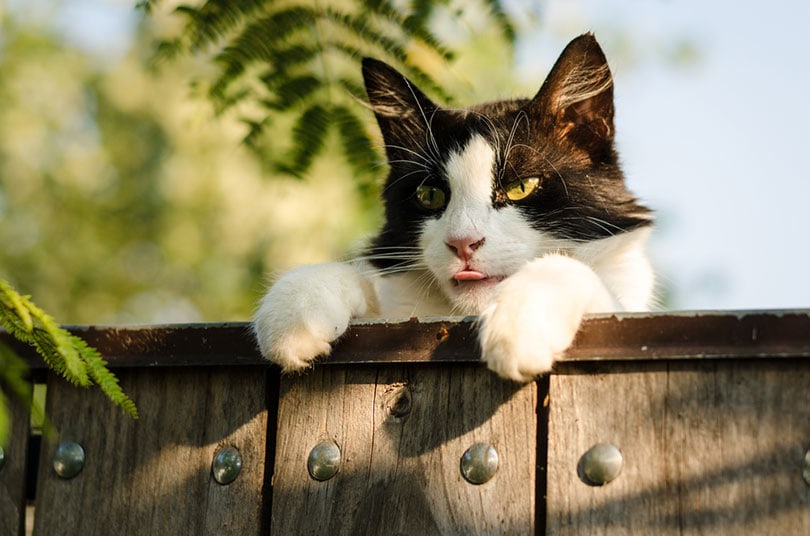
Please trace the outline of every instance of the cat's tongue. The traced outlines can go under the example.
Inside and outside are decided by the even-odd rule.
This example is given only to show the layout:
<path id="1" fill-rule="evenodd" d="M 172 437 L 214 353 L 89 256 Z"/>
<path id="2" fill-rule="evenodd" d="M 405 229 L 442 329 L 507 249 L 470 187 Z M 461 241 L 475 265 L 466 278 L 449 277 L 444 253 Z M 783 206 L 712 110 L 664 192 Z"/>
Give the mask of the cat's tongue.
<path id="1" fill-rule="evenodd" d="M 458 272 L 452 277 L 457 281 L 476 281 L 485 279 L 487 276 L 483 273 L 473 270 L 462 270 Z"/>

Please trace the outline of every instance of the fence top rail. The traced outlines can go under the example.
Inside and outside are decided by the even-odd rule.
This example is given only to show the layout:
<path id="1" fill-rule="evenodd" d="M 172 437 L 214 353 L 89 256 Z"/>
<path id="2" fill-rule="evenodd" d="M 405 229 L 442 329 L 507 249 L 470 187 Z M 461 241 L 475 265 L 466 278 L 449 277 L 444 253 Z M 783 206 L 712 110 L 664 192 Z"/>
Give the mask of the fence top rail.
<path id="1" fill-rule="evenodd" d="M 810 310 L 778 311 L 707 311 L 592 315 L 585 320 L 573 346 L 568 350 L 558 369 L 587 362 L 744 358 L 810 358 Z M 211 366 L 266 365 L 257 348 L 248 322 L 229 322 L 146 326 L 75 326 L 68 328 L 100 351 L 111 367 Z M 480 360 L 477 342 L 475 317 L 364 321 L 353 322 L 348 331 L 335 345 L 331 356 L 322 360 L 324 364 L 371 363 L 452 362 L 474 363 Z M 36 371 L 46 366 L 32 349 L 13 341 L 7 333 L 0 331 L 0 341 L 11 345 Z"/>

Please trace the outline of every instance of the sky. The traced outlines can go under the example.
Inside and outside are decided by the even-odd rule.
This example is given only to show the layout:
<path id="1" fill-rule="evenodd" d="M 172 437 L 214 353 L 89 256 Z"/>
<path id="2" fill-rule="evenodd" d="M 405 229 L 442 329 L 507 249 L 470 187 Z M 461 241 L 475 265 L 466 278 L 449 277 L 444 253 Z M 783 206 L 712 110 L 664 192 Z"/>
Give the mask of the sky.
<path id="1" fill-rule="evenodd" d="M 551 1 L 543 2 L 535 35 L 524 35 L 518 47 L 518 70 L 543 78 L 548 65 L 572 37 L 591 30 L 603 46 L 615 77 L 617 143 L 630 188 L 658 214 L 658 228 L 649 248 L 662 282 L 674 289 L 673 309 L 746 309 L 810 307 L 810 241 L 807 236 L 810 229 L 810 168 L 807 164 L 810 140 L 810 39 L 810 3 L 777 1 L 766 3 L 688 0 L 648 1 Z M 696 55 L 681 65 L 671 59 L 685 41 Z"/>
<path id="2" fill-rule="evenodd" d="M 810 169 L 805 163 L 810 137 L 810 42 L 805 34 L 810 26 L 810 2 L 776 0 L 766 3 L 688 0 L 512 0 L 517 13 L 533 15 L 531 25 L 522 25 L 516 55 L 517 78 L 538 85 L 568 41 L 583 32 L 592 31 L 604 48 L 615 79 L 617 143 L 630 188 L 657 213 L 658 224 L 649 249 L 663 288 L 672 290 L 669 307 L 680 309 L 746 309 L 805 308 L 810 306 L 810 284 L 806 283 L 810 254 L 807 236 L 810 225 Z M 125 50 L 134 24 L 132 1 L 76 0 L 66 3 L 64 16 L 56 18 L 66 38 L 83 47 L 106 50 L 112 61 Z"/>

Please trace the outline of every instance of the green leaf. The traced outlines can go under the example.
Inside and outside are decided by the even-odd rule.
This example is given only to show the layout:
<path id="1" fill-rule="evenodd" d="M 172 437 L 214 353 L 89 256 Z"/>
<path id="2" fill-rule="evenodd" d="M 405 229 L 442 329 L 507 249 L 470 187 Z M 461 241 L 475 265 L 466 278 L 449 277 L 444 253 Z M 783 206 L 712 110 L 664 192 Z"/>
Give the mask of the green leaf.
<path id="1" fill-rule="evenodd" d="M 350 108 L 343 106 L 336 106 L 332 112 L 335 124 L 339 133 L 344 155 L 355 171 L 365 174 L 376 174 L 380 168 L 381 162 L 377 152 L 372 149 L 372 142 L 366 131 L 362 121 Z"/>
<path id="2" fill-rule="evenodd" d="M 76 336 L 72 336 L 72 341 L 82 358 L 87 367 L 87 372 L 104 394 L 124 411 L 129 414 L 132 418 L 137 419 L 138 415 L 137 409 L 133 401 L 124 393 L 119 384 L 117 377 L 108 370 L 106 361 L 104 361 L 98 351 L 88 346 L 83 340 Z"/>
<path id="3" fill-rule="evenodd" d="M 483 0 L 499 27 L 503 36 L 510 45 L 514 45 L 516 38 L 516 30 L 510 18 L 504 9 L 501 0 Z"/>
<path id="4" fill-rule="evenodd" d="M 359 57 L 374 56 L 393 63 L 423 89 L 451 104 L 454 98 L 413 60 L 412 43 L 417 42 L 435 52 L 442 61 L 450 62 L 454 52 L 431 31 L 430 23 L 436 8 L 449 9 L 450 0 L 414 0 L 404 3 L 393 0 L 350 1 L 337 4 L 295 1 L 284 3 L 256 0 L 208 0 L 194 6 L 185 5 L 177 8 L 186 18 L 184 34 L 179 40 L 190 50 L 219 47 L 215 60 L 218 70 L 212 81 L 209 94 L 219 113 L 240 104 L 259 109 L 263 116 L 250 112 L 249 131 L 244 140 L 266 161 L 275 162 L 277 171 L 301 177 L 322 149 L 328 129 L 328 111 L 333 110 L 348 122 L 349 126 L 337 126 L 345 157 L 356 171 L 365 170 L 359 163 L 367 160 L 372 149 L 364 129 L 357 129 L 356 116 L 343 113 L 353 97 L 363 99 L 366 94 L 360 77 Z M 305 108 L 292 127 L 279 127 L 288 121 L 274 121 L 273 140 L 292 141 L 292 148 L 283 162 L 266 151 L 265 127 L 274 116 Z M 509 43 L 514 43 L 514 28 L 501 0 L 482 0 Z M 175 53 L 179 46 L 166 44 L 167 53 Z"/>
<path id="5" fill-rule="evenodd" d="M 301 114 L 293 128 L 292 133 L 293 149 L 288 162 L 280 164 L 279 168 L 283 171 L 299 177 L 309 169 L 314 159 L 323 149 L 329 128 L 330 111 L 319 103 L 315 103 Z"/>
<path id="6" fill-rule="evenodd" d="M 186 34 L 193 48 L 204 48 L 226 36 L 243 22 L 245 18 L 251 16 L 265 4 L 264 0 L 235 0 L 223 1 L 209 0 L 197 8 L 187 5 L 178 6 L 175 11 L 187 16 L 189 20 Z"/>
<path id="7" fill-rule="evenodd" d="M 50 368 L 73 384 L 86 387 L 95 382 L 109 398 L 115 404 L 137 419 L 137 412 L 133 402 L 118 388 L 115 376 L 106 369 L 106 365 L 96 350 L 90 347 L 80 338 L 71 334 L 59 326 L 54 319 L 37 306 L 26 296 L 21 296 L 4 280 L 0 279 L 0 324 L 14 337 L 20 341 L 32 345 Z M 21 318 L 19 308 L 25 310 L 31 322 L 31 330 Z"/>
<path id="8" fill-rule="evenodd" d="M 274 98 L 265 104 L 270 108 L 276 110 L 290 110 L 308 99 L 322 86 L 322 80 L 312 75 L 304 75 L 299 77 L 289 78 L 284 78 L 277 86 L 268 81 L 269 88 L 274 94 Z"/>
<path id="9" fill-rule="evenodd" d="M 288 39 L 294 33 L 310 27 L 315 23 L 316 15 L 312 9 L 302 6 L 293 6 L 276 12 L 248 24 L 214 60 L 221 66 L 220 74 L 214 82 L 210 94 L 216 99 L 224 99 L 228 87 L 236 80 L 244 74 L 249 66 L 258 63 L 270 64 L 277 71 L 287 70 L 293 65 L 307 61 L 316 55 L 317 49 L 309 45 L 296 44 L 290 45 Z"/>
<path id="10" fill-rule="evenodd" d="M 454 56 L 453 52 L 446 47 L 428 28 L 427 24 L 429 17 L 411 14 L 406 16 L 391 3 L 385 0 L 378 0 L 371 2 L 365 2 L 364 6 L 368 11 L 376 14 L 384 18 L 400 28 L 408 38 L 422 41 L 442 57 L 446 61 L 452 60 Z M 434 3 L 430 3 L 431 13 Z"/>

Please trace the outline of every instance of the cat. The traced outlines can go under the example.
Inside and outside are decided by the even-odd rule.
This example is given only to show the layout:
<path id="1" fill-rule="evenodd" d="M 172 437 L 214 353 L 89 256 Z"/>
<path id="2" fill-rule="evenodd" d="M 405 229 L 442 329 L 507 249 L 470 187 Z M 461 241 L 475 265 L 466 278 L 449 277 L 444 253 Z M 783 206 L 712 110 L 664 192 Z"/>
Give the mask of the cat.
<path id="1" fill-rule="evenodd" d="M 382 193 L 386 221 L 363 255 L 352 261 L 303 266 L 284 274 L 261 300 L 253 325 L 262 354 L 288 372 L 308 368 L 316 357 L 328 354 L 332 343 L 344 333 L 353 317 L 409 318 L 413 316 L 477 315 L 482 358 L 490 369 L 502 377 L 523 383 L 551 370 L 554 360 L 572 344 L 585 313 L 648 309 L 653 296 L 654 274 L 644 250 L 653 222 L 652 212 L 640 203 L 626 187 L 614 143 L 613 79 L 604 54 L 592 33 L 571 40 L 534 98 L 483 103 L 466 109 L 448 109 L 435 104 L 407 78 L 382 61 L 366 58 L 361 62 L 368 99 L 382 133 L 390 171 Z"/>

